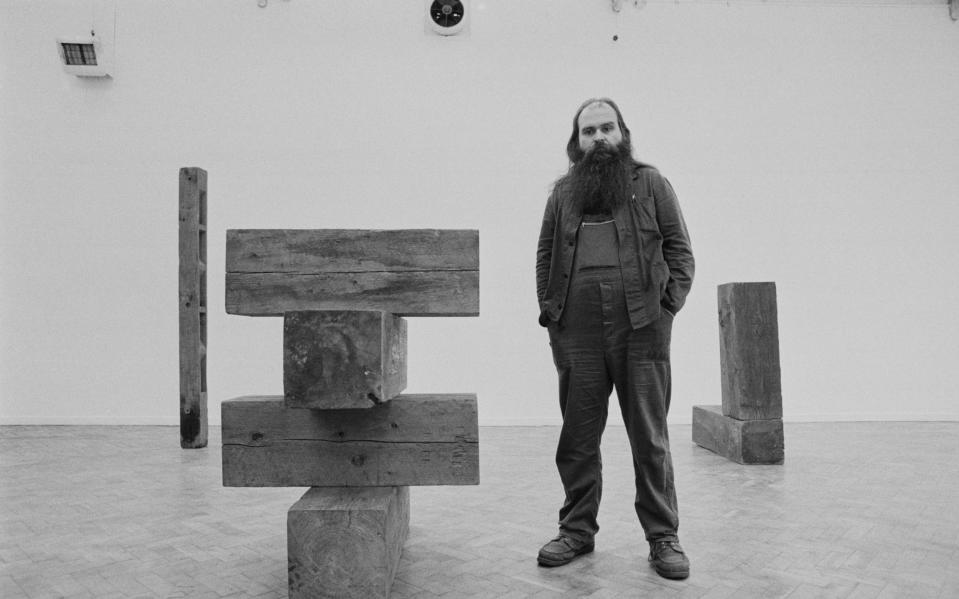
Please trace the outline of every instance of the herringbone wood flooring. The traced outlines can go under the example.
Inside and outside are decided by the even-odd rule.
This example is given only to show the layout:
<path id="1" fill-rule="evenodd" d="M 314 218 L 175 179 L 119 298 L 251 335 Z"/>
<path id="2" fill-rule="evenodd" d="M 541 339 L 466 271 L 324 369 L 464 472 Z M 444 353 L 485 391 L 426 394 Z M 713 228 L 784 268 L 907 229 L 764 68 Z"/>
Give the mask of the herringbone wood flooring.
<path id="1" fill-rule="evenodd" d="M 781 466 L 739 466 L 691 444 L 689 425 L 671 428 L 681 516 L 680 536 L 692 562 L 692 577 L 679 582 L 660 579 L 647 566 L 642 533 L 632 511 L 631 471 L 623 429 L 611 425 L 604 441 L 606 486 L 595 552 L 559 569 L 537 568 L 535 553 L 553 534 L 562 491 L 551 459 L 557 432 L 555 427 L 481 428 L 481 485 L 473 487 L 412 487 L 412 526 L 393 588 L 393 597 L 690 597 L 701 598 L 748 597 L 959 598 L 959 423 L 786 424 L 786 463 Z M 302 495 L 304 489 L 222 488 L 218 429 L 212 429 L 209 449 L 180 450 L 175 427 L 44 427 L 0 427 L 0 597 L 161 598 L 286 597 L 285 511 Z"/>

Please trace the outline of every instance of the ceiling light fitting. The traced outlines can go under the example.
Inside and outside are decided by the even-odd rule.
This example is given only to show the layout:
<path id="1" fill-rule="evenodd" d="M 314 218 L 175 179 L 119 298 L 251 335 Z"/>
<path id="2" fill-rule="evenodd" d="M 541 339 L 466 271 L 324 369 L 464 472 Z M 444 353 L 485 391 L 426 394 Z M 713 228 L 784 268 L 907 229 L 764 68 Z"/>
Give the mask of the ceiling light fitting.
<path id="1" fill-rule="evenodd" d="M 91 31 L 91 35 L 87 37 L 62 37 L 56 39 L 59 56 L 64 69 L 68 73 L 82 77 L 109 77 L 112 69 L 112 58 L 102 42 Z"/>

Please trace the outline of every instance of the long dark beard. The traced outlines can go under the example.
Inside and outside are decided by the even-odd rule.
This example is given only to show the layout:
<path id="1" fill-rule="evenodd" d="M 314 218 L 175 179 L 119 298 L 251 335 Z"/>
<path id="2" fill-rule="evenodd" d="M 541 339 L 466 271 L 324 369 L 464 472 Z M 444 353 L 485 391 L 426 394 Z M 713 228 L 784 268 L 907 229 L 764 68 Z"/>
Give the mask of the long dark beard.
<path id="1" fill-rule="evenodd" d="M 590 151 L 578 162 L 572 165 L 567 175 L 560 181 L 584 214 L 601 214 L 612 213 L 630 197 L 630 181 L 634 162 L 631 156 L 631 149 L 628 144 L 621 144 L 615 147 L 601 146 Z"/>

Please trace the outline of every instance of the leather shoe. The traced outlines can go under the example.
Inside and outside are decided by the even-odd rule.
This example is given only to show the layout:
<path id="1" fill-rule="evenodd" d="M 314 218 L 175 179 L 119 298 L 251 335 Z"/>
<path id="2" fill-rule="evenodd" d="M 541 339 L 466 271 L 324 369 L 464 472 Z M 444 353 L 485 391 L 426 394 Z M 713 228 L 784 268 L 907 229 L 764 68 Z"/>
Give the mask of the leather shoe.
<path id="1" fill-rule="evenodd" d="M 650 542 L 650 549 L 649 562 L 660 576 L 670 579 L 684 579 L 688 577 L 690 566 L 689 561 L 678 541 L 665 540 Z"/>
<path id="2" fill-rule="evenodd" d="M 580 542 L 564 534 L 560 534 L 541 548 L 538 555 L 538 560 L 539 565 L 549 567 L 561 566 L 568 563 L 578 556 L 594 551 L 594 542 Z"/>

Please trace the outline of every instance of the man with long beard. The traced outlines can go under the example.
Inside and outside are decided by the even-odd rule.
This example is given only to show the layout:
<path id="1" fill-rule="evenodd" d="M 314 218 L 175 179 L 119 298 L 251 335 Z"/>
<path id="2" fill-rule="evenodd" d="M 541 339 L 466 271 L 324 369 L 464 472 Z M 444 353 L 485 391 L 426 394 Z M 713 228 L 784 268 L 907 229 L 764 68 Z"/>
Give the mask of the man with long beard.
<path id="1" fill-rule="evenodd" d="M 610 393 L 615 388 L 631 446 L 635 477 L 635 509 L 649 545 L 649 562 L 662 577 L 680 579 L 689 576 L 689 562 L 678 540 L 678 514 L 667 428 L 667 416 L 670 400 L 670 339 L 673 319 L 683 305 L 693 279 L 694 261 L 686 225 L 671 185 L 655 168 L 633 160 L 630 134 L 614 101 L 604 98 L 586 101 L 575 114 L 567 151 L 571 164 L 568 173 L 556 181 L 546 207 L 538 244 L 536 270 L 541 325 L 547 327 L 559 381 L 559 403 L 564 418 L 555 459 L 566 496 L 559 514 L 559 535 L 540 549 L 537 562 L 544 566 L 559 566 L 593 550 L 602 487 L 600 441 L 606 423 Z"/>

